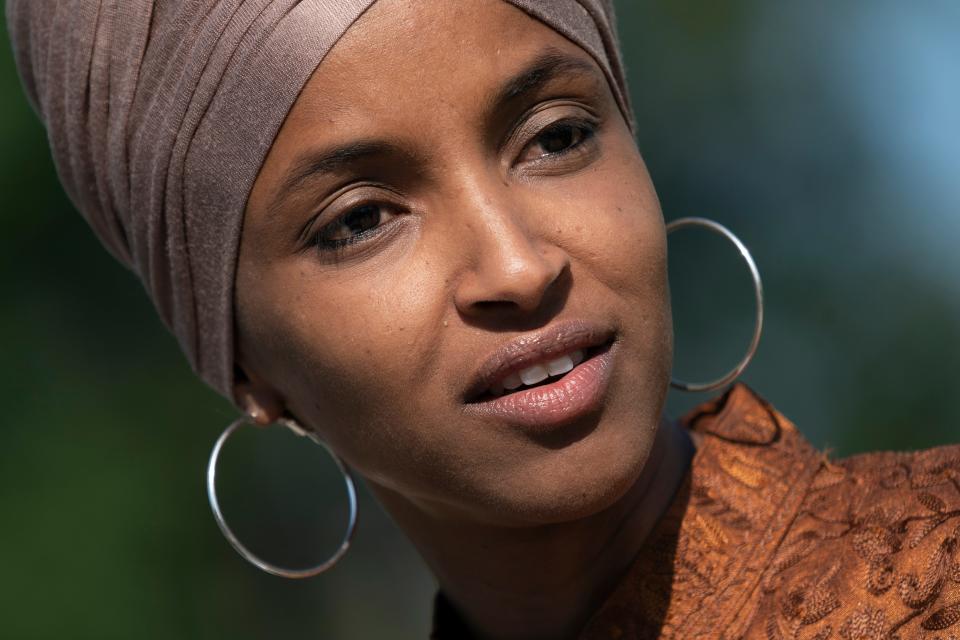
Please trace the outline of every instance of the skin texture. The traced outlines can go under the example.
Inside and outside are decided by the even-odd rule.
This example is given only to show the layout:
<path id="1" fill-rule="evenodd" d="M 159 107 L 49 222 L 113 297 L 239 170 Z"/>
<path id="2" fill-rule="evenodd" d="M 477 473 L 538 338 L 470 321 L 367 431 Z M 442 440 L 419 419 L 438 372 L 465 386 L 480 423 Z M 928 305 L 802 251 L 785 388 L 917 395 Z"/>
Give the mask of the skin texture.
<path id="1" fill-rule="evenodd" d="M 239 368 L 238 399 L 264 425 L 286 412 L 322 437 L 360 474 L 422 554 L 451 600 L 481 637 L 572 637 L 625 568 L 673 494 L 691 452 L 687 437 L 661 417 L 673 354 L 663 218 L 649 176 L 602 72 L 588 54 L 556 32 L 502 0 L 380 0 L 338 41 L 295 102 L 257 178 L 245 215 L 236 287 Z M 463 390 L 487 355 L 509 340 L 566 320 L 588 320 L 614 329 L 617 349 L 607 394 L 601 409 L 546 436 L 463 413 Z M 339 168 L 291 181 L 305 154 L 360 141 L 391 142 L 398 150 L 366 156 Z M 568 61 L 547 82 L 494 108 L 491 101 L 511 78 L 545 55 Z M 356 233 L 342 223 L 348 213 L 367 230 L 359 241 L 336 250 L 317 246 Z"/>

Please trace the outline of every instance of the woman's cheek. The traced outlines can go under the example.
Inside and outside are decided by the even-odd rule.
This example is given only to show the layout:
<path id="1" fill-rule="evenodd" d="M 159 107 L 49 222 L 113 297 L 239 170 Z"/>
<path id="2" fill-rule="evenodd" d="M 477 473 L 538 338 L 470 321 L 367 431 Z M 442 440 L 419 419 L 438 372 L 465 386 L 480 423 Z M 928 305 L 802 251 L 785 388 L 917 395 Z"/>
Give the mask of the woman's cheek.
<path id="1" fill-rule="evenodd" d="M 367 422 L 378 421 L 382 415 L 394 415 L 415 398 L 410 389 L 435 349 L 436 326 L 441 323 L 427 294 L 429 284 L 401 264 L 363 278 L 350 278 L 348 286 L 328 278 L 318 278 L 308 286 L 304 286 L 298 296 L 300 312 L 293 315 L 284 314 L 279 317 L 293 318 L 293 324 L 280 329 L 279 333 L 299 337 L 282 348 L 288 355 L 287 367 L 298 372 L 294 381 L 301 402 L 308 401 L 320 421 L 325 416 L 338 415 Z"/>
<path id="2" fill-rule="evenodd" d="M 564 227 L 568 230 L 563 241 L 574 260 L 610 289 L 620 294 L 632 292 L 636 295 L 649 295 L 651 287 L 661 288 L 665 279 L 666 252 L 662 217 L 658 204 L 640 189 L 611 189 L 584 197 L 573 207 Z"/>

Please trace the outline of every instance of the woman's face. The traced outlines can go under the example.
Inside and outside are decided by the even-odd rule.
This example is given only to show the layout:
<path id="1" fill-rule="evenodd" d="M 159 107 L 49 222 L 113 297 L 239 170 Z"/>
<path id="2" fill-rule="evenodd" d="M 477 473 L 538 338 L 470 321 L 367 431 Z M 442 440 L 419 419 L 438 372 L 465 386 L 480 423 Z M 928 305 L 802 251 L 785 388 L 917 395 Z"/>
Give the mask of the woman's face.
<path id="1" fill-rule="evenodd" d="M 636 480 L 648 457 L 661 414 L 669 376 L 672 343 L 663 221 L 656 196 L 629 130 L 600 68 L 587 53 L 548 27 L 502 0 L 379 0 L 338 42 L 308 82 L 285 122 L 255 183 L 245 216 L 236 288 L 239 362 L 256 396 L 276 398 L 289 412 L 327 441 L 378 490 L 400 495 L 430 514 L 512 526 L 563 521 L 588 515 L 612 504 Z M 551 362 L 561 372 L 579 345 L 586 360 L 571 372 L 548 378 L 544 387 L 497 394 L 507 371 L 521 367 L 530 381 L 537 377 L 533 364 Z"/>

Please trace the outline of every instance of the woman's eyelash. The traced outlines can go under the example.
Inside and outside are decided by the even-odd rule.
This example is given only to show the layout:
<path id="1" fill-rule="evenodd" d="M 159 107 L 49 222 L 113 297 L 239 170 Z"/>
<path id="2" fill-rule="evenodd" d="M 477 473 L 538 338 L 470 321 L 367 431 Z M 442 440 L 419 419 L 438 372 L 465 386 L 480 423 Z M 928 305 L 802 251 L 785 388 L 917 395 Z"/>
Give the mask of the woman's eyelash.
<path id="1" fill-rule="evenodd" d="M 331 252 L 335 258 L 353 244 L 371 239 L 382 231 L 388 223 L 383 221 L 385 209 L 398 209 L 395 206 L 377 202 L 366 202 L 354 206 L 312 234 L 311 244 L 323 252 Z M 347 234 L 342 237 L 334 237 L 339 230 L 338 226 L 347 230 Z"/>
<path id="2" fill-rule="evenodd" d="M 596 123 L 585 119 L 578 118 L 555 122 L 546 127 L 535 135 L 527 147 L 540 142 L 550 135 L 569 133 L 580 136 L 557 150 L 544 153 L 533 161 L 545 158 L 561 156 L 576 150 L 589 140 L 596 133 L 597 127 Z"/>

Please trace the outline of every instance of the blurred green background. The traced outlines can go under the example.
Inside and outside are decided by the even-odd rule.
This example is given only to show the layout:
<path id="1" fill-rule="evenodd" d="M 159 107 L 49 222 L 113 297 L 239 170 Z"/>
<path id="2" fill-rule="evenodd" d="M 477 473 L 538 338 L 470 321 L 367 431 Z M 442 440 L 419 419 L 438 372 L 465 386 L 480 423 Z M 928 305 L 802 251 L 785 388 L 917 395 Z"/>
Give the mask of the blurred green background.
<path id="1" fill-rule="evenodd" d="M 619 1 L 620 28 L 638 123 L 638 139 L 669 218 L 700 214 L 727 224 L 752 248 L 767 286 L 767 327 L 757 358 L 743 378 L 790 417 L 815 444 L 843 455 L 866 450 L 924 448 L 960 439 L 960 4 L 950 1 L 843 0 L 830 4 L 774 1 Z M 209 514 L 203 482 L 206 457 L 215 438 L 236 413 L 195 379 L 134 278 L 110 259 L 59 188 L 42 129 L 21 93 L 4 28 L 0 48 L 0 182 L 4 231 L 0 237 L 0 398 L 0 545 L 4 560 L 0 583 L 0 636 L 7 638 L 425 638 L 433 586 L 413 551 L 364 491 L 355 546 L 335 571 L 310 581 L 289 582 L 249 568 L 225 543 Z M 318 559 L 334 544 L 344 512 L 342 489 L 323 454 L 281 433 L 253 433 L 237 438 L 224 462 L 224 505 L 255 549 L 290 561 Z M 703 231 L 671 236 L 671 276 L 677 324 L 677 374 L 692 380 L 717 375 L 737 361 L 749 337 L 753 313 L 748 275 L 731 248 Z M 706 397 L 671 393 L 670 410 L 677 414 Z"/>

